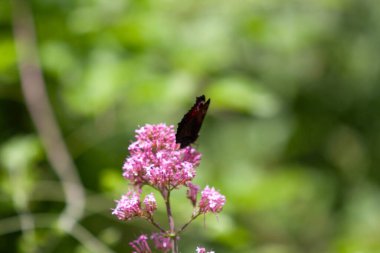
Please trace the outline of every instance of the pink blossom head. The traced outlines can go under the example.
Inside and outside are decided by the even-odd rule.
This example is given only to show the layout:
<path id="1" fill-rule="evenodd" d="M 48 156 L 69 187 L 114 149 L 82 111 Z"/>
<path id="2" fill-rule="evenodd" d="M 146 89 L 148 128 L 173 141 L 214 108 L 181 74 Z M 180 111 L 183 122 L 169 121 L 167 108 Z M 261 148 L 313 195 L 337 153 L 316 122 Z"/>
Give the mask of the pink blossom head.
<path id="1" fill-rule="evenodd" d="M 113 209 L 112 214 L 116 216 L 120 220 L 129 220 L 137 216 L 141 216 L 142 214 L 141 206 L 140 201 L 140 196 L 137 192 L 129 191 L 128 193 L 122 196 L 120 200 L 116 201 L 117 205 L 115 209 Z"/>
<path id="2" fill-rule="evenodd" d="M 133 253 L 152 253 L 152 252 L 147 242 L 148 237 L 147 236 L 143 234 L 144 235 L 139 236 L 139 238 L 129 243 L 132 248 L 134 249 Z"/>
<path id="3" fill-rule="evenodd" d="M 216 253 L 213 251 L 206 252 L 206 249 L 202 247 L 197 247 L 196 252 L 197 253 Z"/>
<path id="4" fill-rule="evenodd" d="M 151 238 L 153 241 L 156 249 L 161 251 L 165 253 L 169 252 L 170 251 L 172 246 L 170 238 L 164 236 L 160 233 L 155 233 L 151 235 Z"/>
<path id="5" fill-rule="evenodd" d="M 145 197 L 145 198 L 143 202 L 145 206 L 145 210 L 150 216 L 153 215 L 154 211 L 157 209 L 157 205 L 156 200 L 152 192 Z"/>
<path id="6" fill-rule="evenodd" d="M 187 197 L 191 202 L 193 206 L 196 206 L 197 196 L 199 190 L 199 186 L 196 185 L 190 182 L 188 182 L 187 185 L 188 186 L 187 193 Z"/>
<path id="7" fill-rule="evenodd" d="M 209 212 L 218 213 L 222 210 L 225 203 L 225 196 L 224 196 L 214 189 L 214 187 L 210 188 L 207 185 L 203 191 L 202 191 L 201 195 L 201 199 L 199 205 L 199 209 L 200 213 L 205 213 Z"/>
<path id="8" fill-rule="evenodd" d="M 164 124 L 150 125 L 148 124 L 136 130 L 136 141 L 130 144 L 129 149 L 130 155 L 125 161 L 123 167 L 123 175 L 126 179 L 130 180 L 132 184 L 139 186 L 146 184 L 151 185 L 161 190 L 175 188 L 181 185 L 184 185 L 195 177 L 196 173 L 196 168 L 199 164 L 201 156 L 195 149 L 189 146 L 182 149 L 179 148 L 180 145 L 176 143 L 174 126 L 168 126 Z"/>

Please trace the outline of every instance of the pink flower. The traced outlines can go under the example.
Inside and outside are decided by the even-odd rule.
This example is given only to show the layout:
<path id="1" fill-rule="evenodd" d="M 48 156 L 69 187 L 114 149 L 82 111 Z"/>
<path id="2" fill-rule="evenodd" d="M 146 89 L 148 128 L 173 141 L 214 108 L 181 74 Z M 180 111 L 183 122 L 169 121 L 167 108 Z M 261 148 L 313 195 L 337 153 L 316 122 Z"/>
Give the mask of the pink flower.
<path id="1" fill-rule="evenodd" d="M 129 220 L 134 217 L 142 215 L 142 211 L 140 206 L 140 197 L 138 193 L 131 191 L 130 190 L 127 194 L 123 195 L 119 201 L 116 201 L 117 205 L 115 209 L 113 209 L 112 214 L 117 216 L 119 220 Z"/>
<path id="2" fill-rule="evenodd" d="M 193 179 L 196 174 L 196 168 L 199 164 L 201 156 L 195 149 L 189 146 L 182 149 L 179 148 L 179 144 L 176 143 L 175 136 L 174 126 L 168 126 L 164 124 L 150 125 L 148 124 L 136 130 L 136 141 L 130 144 L 129 149 L 130 155 L 125 161 L 123 167 L 123 176 L 130 181 L 133 185 L 141 186 L 145 184 L 149 184 L 161 190 L 168 189 L 172 189 L 185 184 Z"/>
<path id="3" fill-rule="evenodd" d="M 143 234 L 137 239 L 136 240 L 129 243 L 130 245 L 135 251 L 132 252 L 134 253 L 152 253 L 152 252 L 147 242 L 148 237 L 147 236 Z"/>
<path id="4" fill-rule="evenodd" d="M 151 235 L 151 239 L 153 240 L 156 249 L 159 250 L 163 251 L 165 253 L 169 252 L 172 246 L 170 238 L 166 237 L 159 233 L 155 233 Z"/>
<path id="5" fill-rule="evenodd" d="M 202 191 L 201 195 L 201 199 L 199 205 L 200 213 L 206 213 L 208 212 L 219 213 L 222 209 L 225 203 L 225 196 L 224 196 L 214 189 L 214 187 L 210 188 L 207 185 L 203 191 Z"/>
<path id="6" fill-rule="evenodd" d="M 201 247 L 197 247 L 196 252 L 197 253 L 216 253 L 213 251 L 206 252 L 206 249 L 202 247 L 200 248 Z"/>
<path id="7" fill-rule="evenodd" d="M 143 202 L 144 203 L 146 212 L 150 215 L 152 215 L 157 208 L 157 205 L 156 200 L 152 192 L 145 197 L 145 198 Z"/>
<path id="8" fill-rule="evenodd" d="M 193 206 L 196 206 L 197 195 L 199 190 L 199 186 L 196 185 L 190 182 L 188 182 L 187 185 L 188 186 L 187 193 L 187 198 L 191 201 Z"/>

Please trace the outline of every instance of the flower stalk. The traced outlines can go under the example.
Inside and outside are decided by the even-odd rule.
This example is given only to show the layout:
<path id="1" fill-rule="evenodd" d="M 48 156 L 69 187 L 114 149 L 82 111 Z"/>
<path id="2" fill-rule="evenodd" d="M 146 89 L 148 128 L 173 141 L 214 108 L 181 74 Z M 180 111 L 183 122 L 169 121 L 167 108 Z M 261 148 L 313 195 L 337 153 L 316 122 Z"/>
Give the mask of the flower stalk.
<path id="1" fill-rule="evenodd" d="M 170 203 L 170 190 L 168 190 L 166 195 L 167 196 L 163 195 L 164 197 L 166 208 L 168 219 L 170 231 L 169 233 L 172 244 L 172 253 L 177 253 L 177 235 L 176 235 L 174 219 L 172 213 Z"/>

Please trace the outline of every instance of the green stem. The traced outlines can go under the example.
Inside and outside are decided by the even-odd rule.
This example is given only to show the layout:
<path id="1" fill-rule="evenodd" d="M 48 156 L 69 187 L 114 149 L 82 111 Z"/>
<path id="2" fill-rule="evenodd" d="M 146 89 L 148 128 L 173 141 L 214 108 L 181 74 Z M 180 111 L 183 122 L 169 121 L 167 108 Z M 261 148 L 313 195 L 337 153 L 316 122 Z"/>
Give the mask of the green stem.
<path id="1" fill-rule="evenodd" d="M 163 233 L 165 234 L 166 232 L 159 224 L 154 221 L 153 217 L 146 217 L 146 220 L 149 221 L 149 222 Z"/>
<path id="2" fill-rule="evenodd" d="M 180 234 L 190 223 L 198 217 L 201 213 L 196 213 L 198 214 L 193 215 L 189 221 L 181 227 L 182 228 L 178 230 L 177 234 Z"/>

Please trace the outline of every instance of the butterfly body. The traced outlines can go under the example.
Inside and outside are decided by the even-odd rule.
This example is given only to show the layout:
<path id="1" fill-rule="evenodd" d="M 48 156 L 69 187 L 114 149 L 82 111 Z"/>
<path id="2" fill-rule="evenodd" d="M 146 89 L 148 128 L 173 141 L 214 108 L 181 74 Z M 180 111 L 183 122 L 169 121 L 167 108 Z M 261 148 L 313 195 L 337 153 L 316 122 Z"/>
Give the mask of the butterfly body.
<path id="1" fill-rule="evenodd" d="M 182 119 L 178 124 L 176 135 L 176 142 L 180 144 L 180 148 L 183 148 L 187 146 L 196 141 L 199 135 L 199 132 L 208 109 L 210 103 L 210 99 L 206 100 L 204 95 L 203 95 L 196 98 L 196 101 L 192 108 L 186 113 Z"/>

